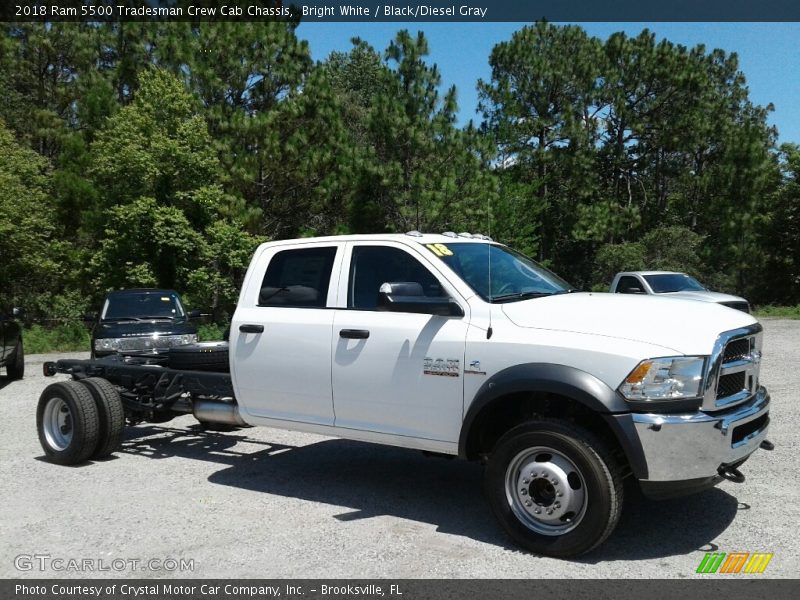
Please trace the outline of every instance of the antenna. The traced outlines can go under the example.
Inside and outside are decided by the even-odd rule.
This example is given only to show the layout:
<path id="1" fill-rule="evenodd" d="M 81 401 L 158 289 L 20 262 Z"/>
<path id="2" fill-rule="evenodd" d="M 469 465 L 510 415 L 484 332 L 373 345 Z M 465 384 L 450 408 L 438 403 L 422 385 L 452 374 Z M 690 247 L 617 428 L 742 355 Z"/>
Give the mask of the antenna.
<path id="1" fill-rule="evenodd" d="M 491 259 L 491 242 L 487 240 L 486 244 L 487 250 L 488 270 L 489 298 L 490 302 L 489 311 L 489 322 L 487 330 L 487 335 L 486 339 L 490 339 L 493 333 L 492 324 L 492 314 L 493 310 L 492 293 Z"/>

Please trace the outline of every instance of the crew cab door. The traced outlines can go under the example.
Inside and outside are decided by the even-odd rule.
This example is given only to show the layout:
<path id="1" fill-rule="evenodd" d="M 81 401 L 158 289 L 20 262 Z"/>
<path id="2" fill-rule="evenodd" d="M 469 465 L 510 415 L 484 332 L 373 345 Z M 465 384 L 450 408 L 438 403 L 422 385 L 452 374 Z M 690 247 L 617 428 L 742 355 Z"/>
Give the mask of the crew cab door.
<path id="1" fill-rule="evenodd" d="M 334 420 L 331 384 L 331 339 L 334 310 L 329 309 L 329 299 L 334 297 L 340 262 L 341 243 L 307 244 L 300 243 L 267 247 L 255 256 L 243 288 L 231 326 L 230 343 L 232 378 L 240 411 L 246 416 L 328 425 L 332 425 Z"/>
<path id="2" fill-rule="evenodd" d="M 333 361 L 332 372 L 336 426 L 448 442 L 457 442 L 462 418 L 463 404 L 463 364 L 469 316 L 441 316 L 380 310 L 377 300 L 381 284 L 389 282 L 417 282 L 427 296 L 450 295 L 465 312 L 468 305 L 433 266 L 431 262 L 402 244 L 357 242 L 347 245 L 339 294 L 333 325 L 332 347 Z"/>

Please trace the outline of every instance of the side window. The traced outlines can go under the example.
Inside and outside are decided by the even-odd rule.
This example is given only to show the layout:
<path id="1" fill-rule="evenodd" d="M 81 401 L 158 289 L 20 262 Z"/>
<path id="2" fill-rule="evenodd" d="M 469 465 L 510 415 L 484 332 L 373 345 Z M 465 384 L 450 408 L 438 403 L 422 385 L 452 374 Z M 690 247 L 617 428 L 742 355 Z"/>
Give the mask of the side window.
<path id="1" fill-rule="evenodd" d="M 348 307 L 366 310 L 376 309 L 379 290 L 382 284 L 388 282 L 415 282 L 420 284 L 424 295 L 434 297 L 447 295 L 437 278 L 415 258 L 403 250 L 391 247 L 373 246 L 357 246 L 352 250 L 348 295 Z"/>
<path id="2" fill-rule="evenodd" d="M 641 283 L 634 277 L 628 276 L 621 277 L 616 290 L 620 293 L 640 293 L 644 291 Z M 638 289 L 639 292 L 632 291 L 632 289 Z"/>
<path id="3" fill-rule="evenodd" d="M 317 247 L 314 248 L 278 251 L 271 259 L 262 282 L 258 302 L 258 306 L 305 307 L 325 307 L 333 263 L 337 251 L 336 247 Z"/>

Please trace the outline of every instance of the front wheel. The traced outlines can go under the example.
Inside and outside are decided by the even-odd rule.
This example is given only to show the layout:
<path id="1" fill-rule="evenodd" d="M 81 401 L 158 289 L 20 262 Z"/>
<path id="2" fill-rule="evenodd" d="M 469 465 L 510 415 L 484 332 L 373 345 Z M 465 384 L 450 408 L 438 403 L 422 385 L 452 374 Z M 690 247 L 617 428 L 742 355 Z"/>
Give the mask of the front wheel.
<path id="1" fill-rule="evenodd" d="M 504 528 L 517 543 L 529 551 L 555 557 L 571 557 L 585 553 L 599 545 L 611 534 L 619 519 L 623 500 L 623 488 L 619 466 L 604 443 L 587 431 L 568 421 L 528 421 L 508 431 L 498 442 L 490 456 L 485 475 L 486 492 L 494 513 Z"/>

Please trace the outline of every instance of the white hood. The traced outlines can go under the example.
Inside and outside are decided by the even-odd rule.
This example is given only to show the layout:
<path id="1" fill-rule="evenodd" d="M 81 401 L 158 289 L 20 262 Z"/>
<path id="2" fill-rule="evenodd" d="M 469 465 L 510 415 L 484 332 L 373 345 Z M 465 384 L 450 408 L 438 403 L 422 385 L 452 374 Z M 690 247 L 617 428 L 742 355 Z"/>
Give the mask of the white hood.
<path id="1" fill-rule="evenodd" d="M 668 348 L 679 354 L 694 355 L 709 355 L 715 341 L 720 333 L 757 322 L 751 315 L 716 304 L 684 300 L 675 298 L 605 293 L 572 293 L 502 304 L 502 310 L 513 323 L 521 327 L 563 331 L 605 336 L 653 344 Z"/>
<path id="2" fill-rule="evenodd" d="M 674 298 L 720 303 L 725 302 L 746 302 L 745 299 L 737 296 L 711 291 L 680 291 L 678 292 L 672 292 L 657 294 L 661 297 Z"/>

